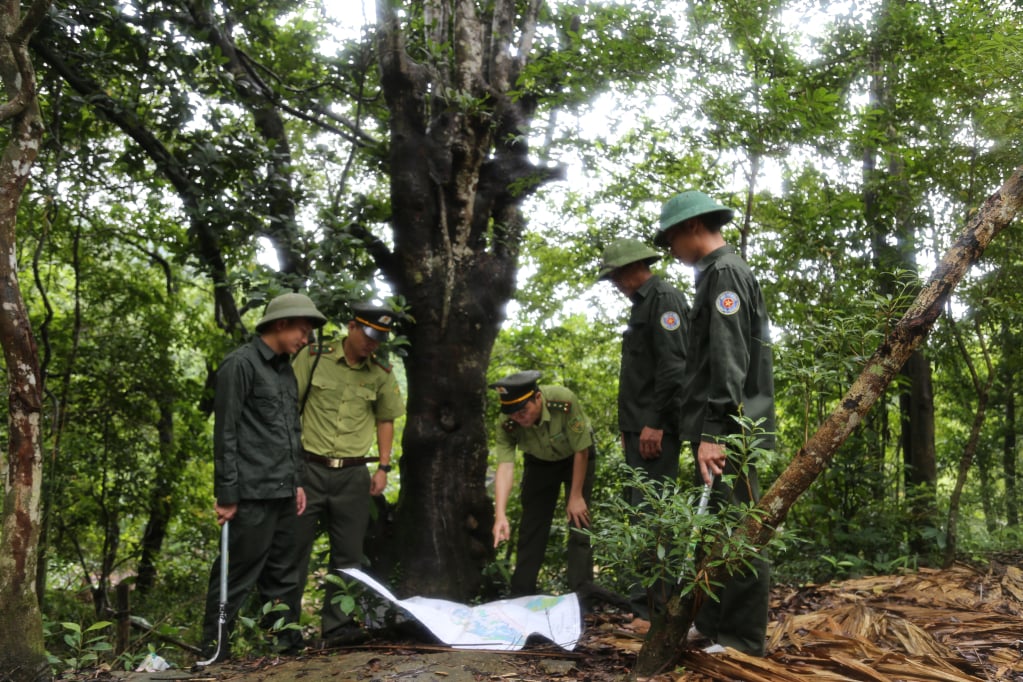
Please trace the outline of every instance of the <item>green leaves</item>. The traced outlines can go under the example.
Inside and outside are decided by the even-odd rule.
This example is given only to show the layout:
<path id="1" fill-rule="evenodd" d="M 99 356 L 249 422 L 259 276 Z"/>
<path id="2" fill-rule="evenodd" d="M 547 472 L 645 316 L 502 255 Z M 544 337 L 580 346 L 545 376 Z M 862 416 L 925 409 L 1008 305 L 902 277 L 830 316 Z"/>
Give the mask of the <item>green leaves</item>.
<path id="1" fill-rule="evenodd" d="M 63 639 L 69 653 L 63 658 L 56 657 L 50 654 L 50 665 L 63 666 L 77 672 L 98 662 L 100 655 L 114 649 L 108 638 L 110 634 L 95 634 L 113 624 L 109 621 L 98 621 L 83 629 L 78 623 L 70 622 L 62 622 L 61 626 L 66 630 Z"/>

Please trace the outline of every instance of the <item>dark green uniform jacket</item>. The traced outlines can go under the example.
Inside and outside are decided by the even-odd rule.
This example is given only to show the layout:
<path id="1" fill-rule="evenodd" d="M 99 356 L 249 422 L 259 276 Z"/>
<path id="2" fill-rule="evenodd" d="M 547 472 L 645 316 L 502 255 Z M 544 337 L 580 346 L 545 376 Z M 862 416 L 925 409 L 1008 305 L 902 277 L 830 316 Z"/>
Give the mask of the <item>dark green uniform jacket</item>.
<path id="1" fill-rule="evenodd" d="M 256 500 L 292 497 L 300 484 L 304 465 L 301 447 L 301 432 L 297 401 L 297 386 L 288 355 L 276 355 L 262 339 L 258 338 L 228 354 L 216 373 L 214 443 L 216 500 L 223 505 L 236 503 L 242 500 Z"/>
<path id="2" fill-rule="evenodd" d="M 740 413 L 753 420 L 765 418 L 762 428 L 772 434 L 775 430 L 772 365 L 768 315 L 760 288 L 749 267 L 730 246 L 723 246 L 696 263 L 696 291 L 688 327 L 689 339 L 681 416 L 683 437 L 689 441 L 710 440 L 715 436 L 738 432 L 739 428 L 732 416 Z M 773 448 L 770 438 L 764 447 Z"/>
<path id="3" fill-rule="evenodd" d="M 678 434 L 678 418 L 682 401 L 682 385 L 685 365 L 686 318 L 690 309 L 683 294 L 653 274 L 631 297 L 633 304 L 628 326 L 623 336 L 618 399 L 619 429 L 623 432 L 640 432 L 645 426 Z"/>

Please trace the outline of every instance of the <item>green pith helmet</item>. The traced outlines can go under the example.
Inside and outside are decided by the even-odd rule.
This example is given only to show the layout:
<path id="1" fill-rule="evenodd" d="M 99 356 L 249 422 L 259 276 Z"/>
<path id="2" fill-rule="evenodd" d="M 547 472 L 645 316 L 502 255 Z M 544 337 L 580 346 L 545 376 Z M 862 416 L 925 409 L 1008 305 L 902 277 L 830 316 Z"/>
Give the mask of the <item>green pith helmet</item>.
<path id="1" fill-rule="evenodd" d="M 325 324 L 326 318 L 315 306 L 308 296 L 298 293 L 286 293 L 273 298 L 267 305 L 262 318 L 256 325 L 256 332 L 260 334 L 269 323 L 279 319 L 298 318 L 306 318 L 311 322 L 314 328 L 319 328 Z"/>
<path id="2" fill-rule="evenodd" d="M 708 227 L 715 228 L 722 226 L 731 220 L 734 213 L 732 209 L 719 204 L 701 191 L 687 191 L 674 196 L 662 205 L 659 230 L 654 238 L 654 244 L 659 247 L 667 247 L 667 232 L 673 227 L 689 219 L 700 216 Z"/>
<path id="3" fill-rule="evenodd" d="M 661 254 L 637 239 L 623 238 L 615 241 L 608 245 L 602 254 L 598 280 L 606 280 L 614 270 L 638 261 L 643 261 L 649 264 L 661 259 Z"/>

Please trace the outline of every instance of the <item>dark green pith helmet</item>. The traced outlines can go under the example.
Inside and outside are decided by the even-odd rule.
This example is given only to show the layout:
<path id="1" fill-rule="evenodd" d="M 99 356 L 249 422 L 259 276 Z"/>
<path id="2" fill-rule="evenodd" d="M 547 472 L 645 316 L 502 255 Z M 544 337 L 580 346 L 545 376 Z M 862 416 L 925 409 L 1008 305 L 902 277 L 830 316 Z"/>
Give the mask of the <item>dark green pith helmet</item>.
<path id="1" fill-rule="evenodd" d="M 614 270 L 638 261 L 643 261 L 649 264 L 661 259 L 661 254 L 639 240 L 627 238 L 623 238 L 614 241 L 603 252 L 597 280 L 603 280 L 608 278 Z"/>
<path id="2" fill-rule="evenodd" d="M 300 318 L 307 318 L 315 329 L 324 325 L 327 319 L 316 307 L 308 296 L 298 293 L 284 293 L 271 300 L 267 305 L 262 318 L 256 325 L 256 331 L 261 333 L 269 323 L 279 319 Z"/>
<path id="3" fill-rule="evenodd" d="M 667 232 L 673 227 L 687 220 L 700 216 L 708 227 L 717 228 L 727 223 L 733 218 L 734 210 L 719 204 L 701 191 L 687 191 L 674 196 L 662 205 L 659 230 L 654 238 L 654 244 L 659 247 L 667 247 Z"/>

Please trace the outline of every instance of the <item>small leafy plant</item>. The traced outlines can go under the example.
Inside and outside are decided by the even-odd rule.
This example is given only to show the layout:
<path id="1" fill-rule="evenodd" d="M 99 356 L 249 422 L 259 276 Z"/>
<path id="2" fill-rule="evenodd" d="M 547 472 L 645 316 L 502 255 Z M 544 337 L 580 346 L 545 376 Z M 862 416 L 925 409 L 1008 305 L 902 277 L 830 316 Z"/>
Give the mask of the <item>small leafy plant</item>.
<path id="1" fill-rule="evenodd" d="M 63 641 L 67 648 L 67 655 L 63 658 L 48 653 L 49 664 L 55 668 L 61 667 L 76 672 L 99 663 L 100 654 L 114 650 L 109 640 L 109 633 L 100 635 L 99 631 L 112 625 L 111 621 L 98 621 L 84 629 L 78 623 L 70 622 L 62 622 L 61 627 L 66 631 L 63 636 Z"/>

